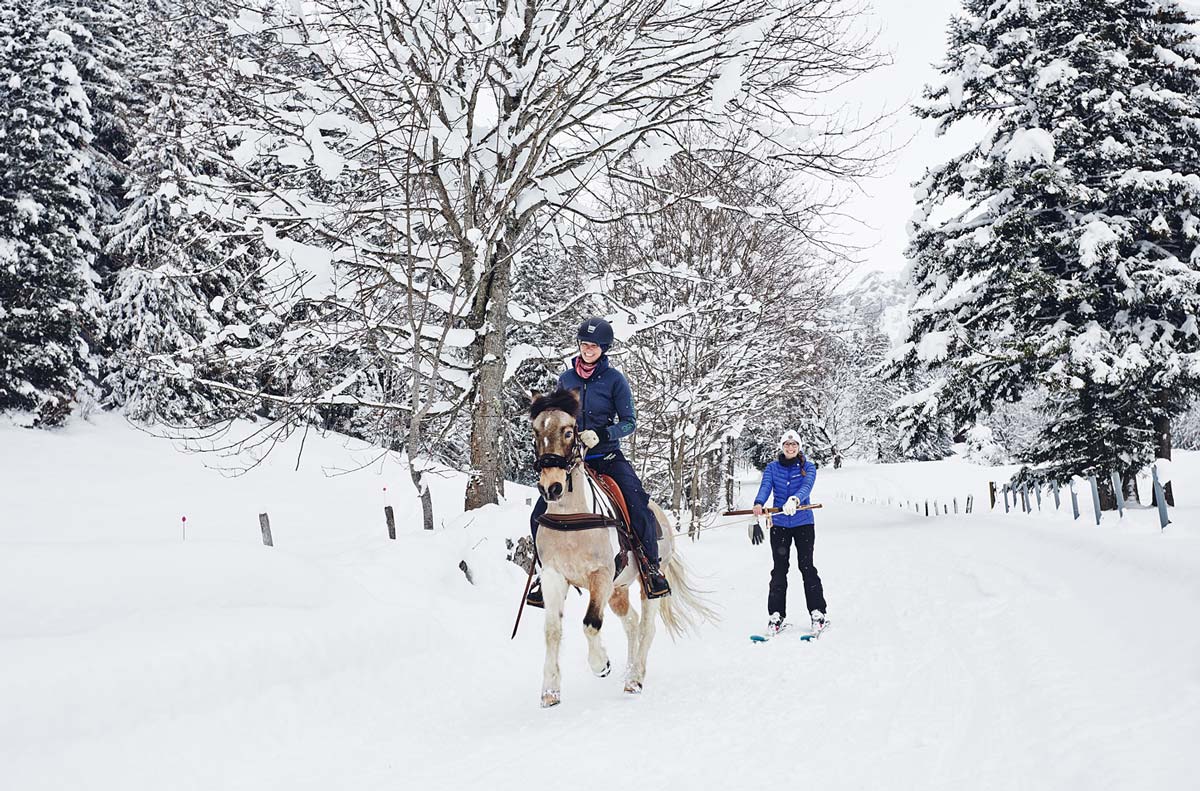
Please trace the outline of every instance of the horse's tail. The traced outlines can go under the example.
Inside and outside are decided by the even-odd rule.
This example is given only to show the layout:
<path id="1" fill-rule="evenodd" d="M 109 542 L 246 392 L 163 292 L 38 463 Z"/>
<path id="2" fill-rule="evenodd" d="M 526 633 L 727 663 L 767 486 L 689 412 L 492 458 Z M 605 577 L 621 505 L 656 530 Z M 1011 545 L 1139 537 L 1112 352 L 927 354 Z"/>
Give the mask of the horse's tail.
<path id="1" fill-rule="evenodd" d="M 694 629 L 702 620 L 714 624 L 720 619 L 711 602 L 703 596 L 706 591 L 700 591 L 693 586 L 689 577 L 689 573 L 678 552 L 673 552 L 663 569 L 671 589 L 671 595 L 661 598 L 659 612 L 669 634 L 674 638 Z"/>

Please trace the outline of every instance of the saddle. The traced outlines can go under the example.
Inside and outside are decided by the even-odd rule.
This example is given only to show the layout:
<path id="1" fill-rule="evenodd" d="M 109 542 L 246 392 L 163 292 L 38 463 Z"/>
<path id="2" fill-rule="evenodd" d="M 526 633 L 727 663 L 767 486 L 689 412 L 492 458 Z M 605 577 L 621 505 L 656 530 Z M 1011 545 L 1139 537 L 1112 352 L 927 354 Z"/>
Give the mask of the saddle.
<path id="1" fill-rule="evenodd" d="M 606 494 L 616 507 L 626 526 L 631 524 L 628 507 L 623 494 L 616 482 L 611 476 L 589 470 L 588 471 L 602 491 Z"/>
<path id="2" fill-rule="evenodd" d="M 615 505 L 627 528 L 631 525 L 631 521 L 627 503 L 619 486 L 611 476 L 596 472 L 589 468 L 588 472 L 593 478 L 601 489 Z M 663 537 L 661 524 L 655 519 L 656 538 L 660 541 Z"/>
<path id="3" fill-rule="evenodd" d="M 544 514 L 538 518 L 539 524 L 557 530 L 583 530 L 601 528 L 615 528 L 618 536 L 619 550 L 615 559 L 616 567 L 614 578 L 618 577 L 627 565 L 627 553 L 632 552 L 638 563 L 639 574 L 645 583 L 650 576 L 643 553 L 639 549 L 639 540 L 633 535 L 628 505 L 620 488 L 612 477 L 598 472 L 585 465 L 586 474 L 598 491 L 608 498 L 616 513 L 611 517 L 601 513 L 561 514 L 552 517 Z M 656 537 L 659 541 L 663 538 L 662 526 L 656 521 Z"/>

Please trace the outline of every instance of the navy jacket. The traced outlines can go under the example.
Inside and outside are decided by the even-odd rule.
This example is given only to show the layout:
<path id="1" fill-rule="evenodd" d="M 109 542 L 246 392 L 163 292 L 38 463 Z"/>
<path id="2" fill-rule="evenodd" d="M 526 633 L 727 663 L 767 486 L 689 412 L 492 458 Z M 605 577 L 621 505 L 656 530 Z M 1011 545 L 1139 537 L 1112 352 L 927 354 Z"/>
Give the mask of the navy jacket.
<path id="1" fill-rule="evenodd" d="M 764 506 L 768 496 L 773 493 L 773 507 L 781 508 L 791 495 L 798 497 L 801 505 L 810 505 L 809 497 L 816 478 L 816 466 L 803 456 L 798 456 L 795 462 L 789 465 L 778 459 L 769 463 L 764 471 L 761 485 L 753 503 Z M 772 514 L 772 525 L 787 528 L 816 524 L 811 510 L 803 510 L 791 516 L 782 513 Z"/>
<path id="2" fill-rule="evenodd" d="M 577 427 L 581 431 L 590 429 L 597 432 L 601 441 L 586 454 L 590 457 L 599 457 L 620 448 L 620 439 L 633 433 L 636 427 L 636 415 L 631 389 L 625 376 L 610 365 L 607 355 L 603 355 L 597 362 L 596 368 L 589 379 L 580 378 L 573 365 L 559 376 L 559 387 L 579 391 L 582 408 L 577 420 Z"/>

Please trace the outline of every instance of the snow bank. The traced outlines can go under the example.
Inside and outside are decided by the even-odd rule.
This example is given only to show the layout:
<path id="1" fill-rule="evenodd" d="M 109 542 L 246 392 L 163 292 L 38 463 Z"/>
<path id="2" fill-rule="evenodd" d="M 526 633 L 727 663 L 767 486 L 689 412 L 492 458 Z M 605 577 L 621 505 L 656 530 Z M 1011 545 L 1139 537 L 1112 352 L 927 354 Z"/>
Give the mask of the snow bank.
<path id="1" fill-rule="evenodd" d="M 562 663 L 564 703 L 551 711 L 538 708 L 543 649 L 542 612 L 526 610 L 517 640 L 509 639 L 525 574 L 505 559 L 508 540 L 526 532 L 529 490 L 509 484 L 507 503 L 463 514 L 463 476 L 436 469 L 431 484 L 438 529 L 423 532 L 403 459 L 336 437 L 311 434 L 296 471 L 297 436 L 245 477 L 231 477 L 105 414 L 53 433 L 0 426 L 0 775 L 10 789 L 230 790 L 528 788 L 530 771 L 590 791 L 637 784 L 674 751 L 655 782 L 665 790 L 778 785 L 780 739 L 822 746 L 804 759 L 804 782 L 823 789 L 1187 788 L 1193 771 L 1190 748 L 1200 737 L 1200 633 L 1190 628 L 1200 597 L 1200 512 L 1183 502 L 1167 532 L 1149 528 L 1154 512 L 1135 504 L 1122 521 L 1109 514 L 1099 528 L 1052 517 L 986 512 L 986 483 L 1011 471 L 962 463 L 855 466 L 817 472 L 817 559 L 833 626 L 817 645 L 784 640 L 754 647 L 746 637 L 763 626 L 771 552 L 748 542 L 744 519 L 708 517 L 698 541 L 679 542 L 697 584 L 722 611 L 723 622 L 675 643 L 660 635 L 652 652 L 645 694 L 635 699 L 620 692 L 625 636 L 611 616 L 602 633 L 617 673 L 598 680 L 586 668 L 582 596 L 568 596 Z M 974 515 L 932 519 L 886 504 L 886 496 L 945 501 L 976 491 Z M 1200 483 L 1200 454 L 1180 454 L 1171 472 L 1181 501 Z M 398 516 L 398 539 L 385 538 L 383 487 Z M 803 623 L 803 589 L 793 570 L 790 618 Z M 256 515 L 270 512 L 276 547 L 261 546 Z M 759 485 L 756 472 L 742 480 L 738 502 L 747 505 Z"/>

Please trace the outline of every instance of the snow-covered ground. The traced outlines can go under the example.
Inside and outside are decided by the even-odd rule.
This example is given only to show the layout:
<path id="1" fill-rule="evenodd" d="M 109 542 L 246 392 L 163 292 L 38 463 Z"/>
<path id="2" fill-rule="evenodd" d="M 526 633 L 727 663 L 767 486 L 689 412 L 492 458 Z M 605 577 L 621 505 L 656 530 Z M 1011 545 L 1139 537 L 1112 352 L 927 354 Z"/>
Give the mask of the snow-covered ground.
<path id="1" fill-rule="evenodd" d="M 986 482 L 1004 475 L 958 462 L 852 467 L 819 473 L 817 556 L 834 626 L 816 645 L 786 638 L 758 647 L 746 637 L 763 626 L 769 550 L 749 543 L 743 523 L 709 530 L 682 550 L 724 619 L 675 644 L 660 630 L 642 697 L 623 696 L 619 674 L 596 680 L 587 669 L 581 627 L 584 599 L 570 597 L 563 660 L 563 705 L 539 709 L 542 654 L 539 613 L 529 613 L 516 640 L 508 639 L 525 575 L 505 560 L 505 537 L 525 532 L 528 490 L 512 486 L 509 504 L 462 515 L 462 478 L 449 473 L 433 484 L 439 529 L 424 533 L 403 465 L 330 438 L 309 436 L 298 472 L 294 441 L 244 478 L 205 468 L 216 458 L 183 454 L 106 414 L 55 433 L 0 427 L 0 787 L 7 789 L 422 789 L 810 787 L 824 789 L 1194 789 L 1200 726 L 1200 511 L 1181 506 L 1164 532 L 1146 507 L 1096 525 L 1052 514 L 987 513 Z M 926 519 L 887 501 L 960 498 L 975 493 L 975 514 Z M 1185 502 L 1200 482 L 1200 457 L 1183 453 L 1173 469 L 1177 494 Z M 383 521 L 384 485 L 398 514 L 399 537 L 389 541 Z M 624 634 L 611 616 L 604 631 L 610 654 L 623 656 Z M 270 513 L 276 547 L 261 546 L 257 514 Z M 800 617 L 799 581 L 794 571 L 791 610 Z M 329 478 L 326 472 L 366 465 L 359 473 Z M 474 585 L 458 567 L 466 559 Z"/>

